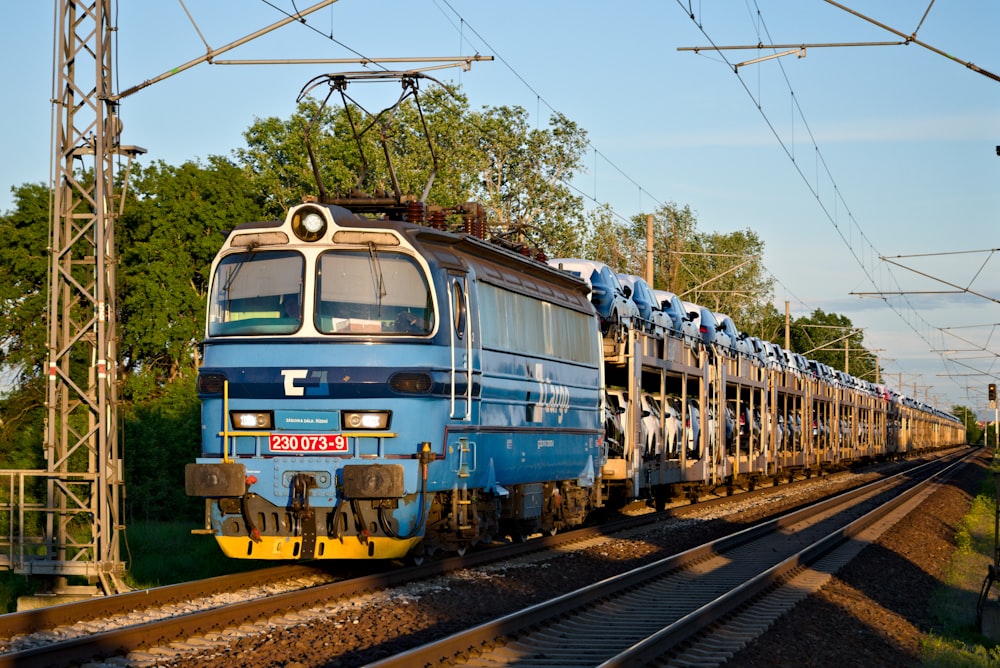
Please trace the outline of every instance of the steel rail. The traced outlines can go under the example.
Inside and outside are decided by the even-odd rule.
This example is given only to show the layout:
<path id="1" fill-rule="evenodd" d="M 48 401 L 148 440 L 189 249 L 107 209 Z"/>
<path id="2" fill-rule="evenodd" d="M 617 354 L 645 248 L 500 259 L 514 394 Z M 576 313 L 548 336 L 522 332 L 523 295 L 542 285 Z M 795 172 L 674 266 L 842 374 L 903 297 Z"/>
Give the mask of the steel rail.
<path id="1" fill-rule="evenodd" d="M 492 562 L 549 550 L 661 521 L 672 513 L 666 512 L 613 521 L 553 536 L 542 536 L 523 543 L 517 543 L 406 567 L 231 604 L 66 640 L 28 649 L 0 654 L 0 668 L 46 668 L 99 658 L 123 655 L 137 649 L 168 644 L 172 642 L 257 622 L 298 610 L 306 609 L 365 592 L 398 585 Z M 173 603 L 187 598 L 204 596 L 206 587 L 226 583 L 218 591 L 231 590 L 234 582 L 247 586 L 260 585 L 262 570 L 125 594 L 111 597 L 0 616 L 0 627 L 7 637 L 128 611 L 157 604 Z M 292 566 L 291 571 L 316 572 L 317 566 Z M 262 573 L 288 573 L 290 568 L 268 569 Z"/>
<path id="2" fill-rule="evenodd" d="M 542 536 L 526 542 L 500 546 L 404 568 L 394 566 L 391 570 L 228 605 L 61 641 L 38 647 L 0 655 L 0 668 L 14 667 L 47 666 L 83 661 L 93 658 L 125 655 L 130 651 L 166 644 L 255 622 L 328 603 L 360 593 L 399 585 L 497 561 L 553 550 L 653 524 L 732 500 L 732 497 L 721 497 L 660 512 L 606 522 L 599 525 L 552 536 Z M 316 564 L 269 569 L 135 592 L 107 598 L 0 616 L 0 635 L 11 636 L 155 606 L 205 596 L 205 590 L 224 591 L 245 586 L 260 585 L 262 577 L 274 581 L 296 572 L 303 574 L 321 569 Z M 774 487 L 764 487 L 739 495 L 748 498 L 767 493 Z M 735 538 L 723 539 L 713 545 L 732 545 L 744 540 L 738 533 Z M 702 558 L 696 551 L 687 551 L 688 559 Z M 756 531 L 748 530 L 741 535 L 752 536 Z M 791 482 L 780 487 L 789 488 L 796 484 Z"/>
<path id="3" fill-rule="evenodd" d="M 221 576 L 190 582 L 139 590 L 107 597 L 101 597 L 0 615 L 0 638 L 9 638 L 98 618 L 128 613 L 140 609 L 186 601 L 194 597 L 202 597 L 243 588 L 265 586 L 272 583 L 304 577 L 323 570 L 315 565 L 301 565 L 295 564 Z"/>
<path id="4" fill-rule="evenodd" d="M 791 556 L 733 590 L 666 627 L 601 664 L 600 668 L 624 668 L 654 659 L 663 654 L 666 648 L 673 648 L 742 606 L 750 602 L 774 586 L 789 579 L 793 574 L 818 561 L 840 545 L 856 536 L 873 524 L 906 504 L 913 498 L 964 463 L 972 452 L 962 457 L 946 462 L 935 463 L 935 470 L 927 478 L 916 483 L 886 503 L 843 527 L 830 533 L 803 550 Z"/>
<path id="5" fill-rule="evenodd" d="M 660 657 L 687 638 L 731 612 L 776 583 L 792 571 L 814 561 L 838 544 L 908 499 L 943 470 L 956 466 L 965 458 L 955 457 L 918 466 L 926 479 L 914 480 L 914 470 L 892 476 L 717 540 L 511 614 L 371 664 L 369 668 L 426 665 L 576 665 L 631 666 Z M 750 574 L 721 575 L 723 566 L 717 566 L 710 576 L 696 577 L 689 572 L 692 566 L 709 571 L 709 560 L 725 561 L 731 571 L 759 557 L 760 549 L 752 543 L 769 536 L 780 535 L 780 542 L 791 542 L 795 537 L 794 526 L 820 514 L 831 514 L 867 499 L 882 497 L 889 488 L 907 488 L 888 501 L 880 500 L 878 508 L 833 529 L 825 529 L 822 536 Z M 713 588 L 719 592 L 687 605 L 679 600 L 684 589 L 705 591 Z M 642 624 L 655 629 L 635 631 Z M 767 552 L 778 548 L 768 545 Z"/>

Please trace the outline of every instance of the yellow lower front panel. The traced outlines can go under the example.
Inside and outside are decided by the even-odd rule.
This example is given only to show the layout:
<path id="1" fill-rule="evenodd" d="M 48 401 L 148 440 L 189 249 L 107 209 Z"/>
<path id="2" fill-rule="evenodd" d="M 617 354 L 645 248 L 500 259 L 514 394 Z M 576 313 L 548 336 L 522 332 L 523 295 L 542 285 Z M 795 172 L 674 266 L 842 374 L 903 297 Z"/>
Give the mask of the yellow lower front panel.
<path id="1" fill-rule="evenodd" d="M 317 536 L 313 559 L 393 559 L 403 557 L 420 542 L 421 537 L 406 539 L 394 539 L 386 537 L 370 537 L 364 542 L 356 536 L 347 536 L 335 539 Z M 216 536 L 217 541 L 224 554 L 229 558 L 291 560 L 301 558 L 301 537 L 263 536 L 260 542 L 254 542 L 247 537 Z"/>

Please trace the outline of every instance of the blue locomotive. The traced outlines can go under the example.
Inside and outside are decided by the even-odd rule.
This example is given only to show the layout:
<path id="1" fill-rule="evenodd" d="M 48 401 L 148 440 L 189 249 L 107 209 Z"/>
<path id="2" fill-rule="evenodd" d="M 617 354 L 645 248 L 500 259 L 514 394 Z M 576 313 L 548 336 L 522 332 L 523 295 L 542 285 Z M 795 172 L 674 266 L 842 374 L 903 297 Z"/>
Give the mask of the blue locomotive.
<path id="1" fill-rule="evenodd" d="M 212 265 L 203 365 L 197 381 L 202 405 L 202 453 L 186 470 L 186 493 L 205 498 L 205 528 L 229 557 L 260 559 L 387 559 L 442 550 L 459 551 L 501 535 L 522 536 L 580 524 L 599 500 L 599 476 L 603 459 L 602 338 L 585 281 L 467 233 L 453 233 L 406 221 L 366 218 L 337 205 L 306 202 L 289 210 L 284 221 L 242 224 L 230 234 Z"/>

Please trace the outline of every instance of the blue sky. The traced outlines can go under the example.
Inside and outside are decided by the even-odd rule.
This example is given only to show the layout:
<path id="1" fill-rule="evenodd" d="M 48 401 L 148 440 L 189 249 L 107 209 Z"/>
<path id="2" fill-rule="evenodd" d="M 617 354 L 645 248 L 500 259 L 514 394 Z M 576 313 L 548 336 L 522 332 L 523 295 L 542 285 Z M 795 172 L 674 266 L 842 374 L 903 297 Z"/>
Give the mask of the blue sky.
<path id="1" fill-rule="evenodd" d="M 781 310 L 788 299 L 793 317 L 820 309 L 849 316 L 878 354 L 891 384 L 945 409 L 958 402 L 984 412 L 986 384 L 1000 378 L 999 306 L 1000 258 L 979 251 L 999 247 L 996 234 L 1000 203 L 1000 83 L 920 46 L 807 48 L 804 59 L 791 55 L 738 68 L 732 66 L 772 51 L 678 52 L 680 46 L 844 43 L 898 41 L 898 37 L 823 0 L 655 2 L 411 0 L 344 0 L 219 58 L 344 58 L 359 53 L 367 57 L 493 55 L 495 61 L 437 73 L 435 77 L 461 82 L 473 106 L 520 105 L 542 126 L 555 109 L 586 128 L 593 148 L 575 186 L 592 202 L 607 202 L 624 218 L 671 201 L 694 209 L 703 231 L 754 229 L 766 243 L 764 263 L 777 280 L 775 302 Z M 176 164 L 234 150 L 255 117 L 289 116 L 300 88 L 315 75 L 358 66 L 231 66 L 202 64 L 144 89 L 122 102 L 123 142 L 147 148 L 145 159 Z M 0 212 L 11 209 L 10 186 L 49 179 L 53 2 L 20 2 L 8 6 L 0 32 L 6 132 L 0 138 Z M 292 0 L 186 0 L 181 2 L 117 2 L 117 90 L 128 88 L 205 54 L 206 46 L 183 10 L 186 5 L 209 47 L 218 48 L 280 19 Z M 902 32 L 956 57 L 1000 74 L 1000 53 L 994 33 L 1000 22 L 999 3 L 933 3 L 913 3 L 845 0 L 844 5 Z M 399 92 L 391 85 L 383 92 L 363 90 L 372 107 Z M 987 296 L 911 294 L 955 289 L 940 280 Z"/>

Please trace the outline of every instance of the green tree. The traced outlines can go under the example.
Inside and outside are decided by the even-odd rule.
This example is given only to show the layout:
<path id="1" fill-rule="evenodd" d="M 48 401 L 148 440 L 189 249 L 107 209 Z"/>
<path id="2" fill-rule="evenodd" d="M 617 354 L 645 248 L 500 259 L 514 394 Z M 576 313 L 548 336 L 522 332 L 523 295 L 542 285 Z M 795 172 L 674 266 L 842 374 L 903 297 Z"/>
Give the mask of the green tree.
<path id="1" fill-rule="evenodd" d="M 431 186 L 427 196 L 427 203 L 445 207 L 452 207 L 475 198 L 475 191 L 479 183 L 482 158 L 475 150 L 478 137 L 475 114 L 470 111 L 467 99 L 457 87 L 432 85 L 419 93 L 419 108 L 414 98 L 407 99 L 384 125 L 389 150 L 402 193 L 423 196 L 427 185 Z M 373 168 L 376 173 L 371 175 L 377 189 L 391 191 L 391 182 L 387 177 L 388 166 L 380 148 L 376 151 L 368 150 L 369 163 L 374 156 L 378 161 Z"/>
<path id="2" fill-rule="evenodd" d="M 582 198 L 573 194 L 567 183 L 580 171 L 587 144 L 586 132 L 563 115 L 554 113 L 547 129 L 531 129 L 527 112 L 522 107 L 505 107 L 483 110 L 472 122 L 477 134 L 477 152 L 481 159 L 479 170 L 481 184 L 470 194 L 489 211 L 492 225 L 513 241 L 526 241 L 545 250 L 548 254 L 565 256 L 575 254 L 581 243 L 580 220 L 583 214 Z"/>
<path id="3" fill-rule="evenodd" d="M 44 435 L 44 426 L 47 415 L 45 407 L 45 397 L 47 386 L 44 377 L 36 376 L 24 381 L 0 400 L 0 468 L 13 469 L 36 469 L 45 467 L 43 454 L 43 450 L 40 446 Z"/>
<path id="4" fill-rule="evenodd" d="M 5 241 L 0 246 L 0 263 L 5 269 L 5 278 L 0 284 L 0 377 L 10 387 L 0 387 L 0 461 L 0 468 L 40 468 L 44 466 L 41 446 L 46 415 L 45 402 L 47 387 L 44 370 L 47 358 L 47 331 L 46 327 L 49 229 L 49 189 L 42 184 L 24 184 L 12 189 L 15 209 L 0 218 L 0 235 Z"/>
<path id="5" fill-rule="evenodd" d="M 678 258 L 681 280 L 687 284 L 679 293 L 683 298 L 708 307 L 713 311 L 727 314 L 744 330 L 751 323 L 760 321 L 772 301 L 773 280 L 767 273 L 762 261 L 764 244 L 751 229 L 726 233 L 698 233 L 689 241 L 685 253 Z"/>
<path id="6" fill-rule="evenodd" d="M 690 250 L 698 232 L 697 227 L 698 223 L 696 214 L 686 205 L 681 207 L 674 203 L 667 203 L 654 212 L 653 228 L 654 252 L 654 287 L 680 294 L 686 293 L 691 281 L 690 273 L 686 270 L 682 272 L 684 253 Z M 645 216 L 637 215 L 632 222 L 630 233 L 633 238 L 645 238 L 646 230 Z"/>
<path id="7" fill-rule="evenodd" d="M 865 348 L 863 331 L 854 327 L 850 319 L 842 315 L 831 313 L 824 313 L 821 309 L 817 309 L 809 316 L 803 316 L 792 321 L 790 331 L 792 349 L 831 367 L 872 382 L 876 381 L 876 359 L 874 354 Z"/>
<path id="8" fill-rule="evenodd" d="M 779 312 L 772 302 L 764 304 L 757 304 L 758 309 L 755 316 L 741 323 L 742 331 L 752 336 L 768 341 L 776 342 L 783 346 L 785 345 L 784 336 L 784 314 Z"/>
<path id="9" fill-rule="evenodd" d="M 210 263 L 226 235 L 236 224 L 261 219 L 261 205 L 243 171 L 223 158 L 211 156 L 207 167 L 191 161 L 175 168 L 159 161 L 145 168 L 135 167 L 130 193 L 134 195 L 127 204 L 119 227 L 120 261 L 118 299 L 120 344 L 126 392 L 125 397 L 144 396 L 176 378 L 182 367 L 194 365 L 195 346 L 202 336 Z"/>
<path id="10" fill-rule="evenodd" d="M 643 251 L 635 239 L 628 235 L 625 226 L 617 220 L 610 206 L 604 205 L 586 212 L 583 218 L 585 227 L 588 231 L 582 250 L 583 257 L 604 263 L 619 273 L 635 273 L 636 259 Z"/>
<path id="11" fill-rule="evenodd" d="M 698 231 L 697 218 L 690 208 L 667 203 L 653 213 L 653 287 L 674 292 L 683 299 L 731 316 L 742 331 L 756 335 L 773 329 L 777 314 L 771 302 L 773 283 L 762 262 L 764 244 L 754 232 L 748 230 L 726 233 Z M 588 214 L 586 221 L 589 232 L 584 245 L 586 256 L 606 263 L 616 271 L 646 277 L 646 257 L 647 215 L 638 214 L 625 223 L 618 223 L 607 206 Z"/>
<path id="12" fill-rule="evenodd" d="M 161 390 L 160 394 L 124 405 L 121 410 L 122 432 L 126 451 L 129 456 L 125 457 L 125 475 L 127 494 L 126 511 L 130 521 L 197 519 L 203 502 L 199 499 L 187 497 L 184 490 L 184 471 L 186 463 L 192 462 L 200 450 L 200 405 L 195 388 L 196 372 L 187 369 Z"/>
<path id="13" fill-rule="evenodd" d="M 960 419 L 964 424 L 966 431 L 966 442 L 970 444 L 982 443 L 983 432 L 982 428 L 978 425 L 976 413 L 967 407 L 962 405 L 952 405 L 950 413 Z"/>
<path id="14" fill-rule="evenodd" d="M 49 229 L 49 189 L 42 184 L 25 184 L 13 189 L 15 209 L 0 218 L 0 235 L 5 240 L 0 246 L 0 265 L 4 266 L 5 278 L 0 283 L 0 367 L 9 371 L 4 376 L 16 385 L 42 375 L 47 357 L 47 331 L 46 327 Z"/>
<path id="15" fill-rule="evenodd" d="M 401 195 L 422 196 L 429 183 L 432 187 L 427 199 L 433 204 L 452 206 L 468 200 L 475 185 L 478 164 L 470 148 L 473 141 L 466 98 L 444 87 L 434 86 L 419 95 L 419 103 L 411 96 L 390 112 L 369 114 L 356 105 L 338 106 L 339 100 L 324 101 L 309 97 L 303 98 L 290 118 L 284 120 L 274 117 L 256 120 L 244 134 L 246 147 L 235 149 L 234 156 L 261 195 L 267 214 L 280 217 L 288 207 L 301 201 L 304 195 L 320 195 L 317 172 L 327 198 L 361 194 L 381 197 L 394 190 L 386 155 L 390 156 Z M 316 172 L 310 159 L 310 149 L 315 160 Z"/>
<path id="16" fill-rule="evenodd" d="M 415 101 L 411 96 L 390 112 L 367 114 L 354 103 L 341 108 L 307 97 L 289 119 L 257 119 L 244 135 L 247 145 L 233 153 L 260 195 L 267 214 L 275 218 L 306 195 L 320 195 L 306 145 L 306 132 L 327 198 L 359 194 L 381 197 L 394 194 L 393 177 L 402 195 L 426 197 L 428 204 L 449 207 L 473 200 L 485 207 L 493 233 L 514 243 L 531 244 L 550 254 L 576 254 L 581 240 L 582 199 L 574 195 L 567 184 L 580 169 L 587 144 L 585 131 L 564 116 L 555 114 L 546 129 L 531 128 L 526 110 L 519 107 L 486 108 L 477 112 L 470 111 L 465 96 L 449 88 L 432 86 Z M 392 173 L 385 154 L 390 155 Z"/>

